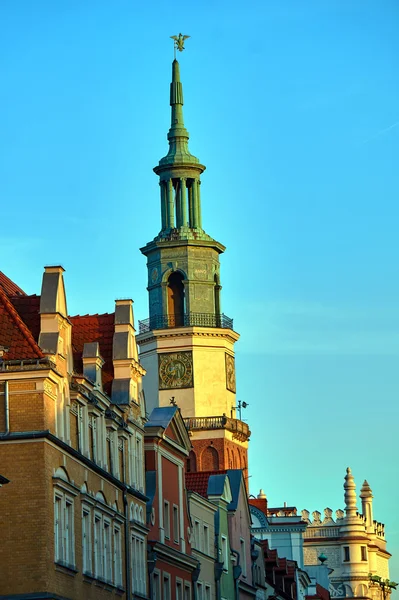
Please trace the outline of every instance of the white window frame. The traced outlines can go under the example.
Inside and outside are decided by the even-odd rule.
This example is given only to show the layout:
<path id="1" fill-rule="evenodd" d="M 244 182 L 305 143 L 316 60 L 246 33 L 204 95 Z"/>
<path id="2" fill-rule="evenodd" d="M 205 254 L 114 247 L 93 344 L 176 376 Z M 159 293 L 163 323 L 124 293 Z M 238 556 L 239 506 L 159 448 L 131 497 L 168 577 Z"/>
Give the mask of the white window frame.
<path id="1" fill-rule="evenodd" d="M 165 500 L 164 499 L 163 506 L 163 517 L 164 533 L 165 539 L 170 539 L 170 506 L 169 501 Z"/>
<path id="2" fill-rule="evenodd" d="M 75 542 L 74 519 L 74 500 L 72 495 L 55 488 L 54 493 L 54 558 L 55 562 L 71 568 L 75 568 Z"/>
<path id="3" fill-rule="evenodd" d="M 194 535 L 195 545 L 197 550 L 202 551 L 201 536 L 201 524 L 199 520 L 195 518 L 194 523 Z"/>
<path id="4" fill-rule="evenodd" d="M 177 577 L 176 576 L 175 585 L 175 600 L 184 600 L 184 595 L 183 597 L 184 591 L 184 587 L 183 580 Z M 180 591 L 181 593 L 178 592 Z"/>
<path id="5" fill-rule="evenodd" d="M 122 560 L 122 538 L 121 529 L 118 525 L 114 525 L 114 549 L 113 560 L 114 580 L 115 586 L 122 587 L 123 583 Z"/>
<path id="6" fill-rule="evenodd" d="M 204 589 L 202 581 L 197 581 L 196 584 L 196 600 L 204 600 Z"/>
<path id="7" fill-rule="evenodd" d="M 92 574 L 92 539 L 91 530 L 92 522 L 91 509 L 86 505 L 82 503 L 82 569 L 84 574 Z"/>
<path id="8" fill-rule="evenodd" d="M 208 525 L 204 523 L 203 528 L 203 552 L 208 555 L 209 555 L 209 527 Z"/>
<path id="9" fill-rule="evenodd" d="M 93 519 L 94 519 L 94 545 L 93 543 L 94 551 L 94 574 L 95 578 L 100 579 L 104 579 L 104 573 L 103 571 L 104 567 L 103 556 L 104 552 L 103 543 L 103 517 L 102 513 L 95 511 Z"/>
<path id="10" fill-rule="evenodd" d="M 174 503 L 172 508 L 173 522 L 173 541 L 178 544 L 179 544 L 179 538 L 180 532 L 179 521 L 180 517 L 179 512 L 179 507 L 175 504 Z"/>
<path id="11" fill-rule="evenodd" d="M 161 600 L 162 596 L 161 582 L 161 573 L 158 569 L 154 569 L 154 570 L 151 576 L 152 580 L 152 596 L 151 600 Z"/>
<path id="12" fill-rule="evenodd" d="M 110 519 L 106 518 L 103 518 L 103 570 L 104 578 L 107 582 L 111 583 L 113 582 L 112 563 L 113 563 L 112 556 L 112 525 Z"/>
<path id="13" fill-rule="evenodd" d="M 162 589 L 163 597 L 162 595 L 163 600 L 171 600 L 171 578 L 169 573 L 163 573 L 162 584 Z"/>
<path id="14" fill-rule="evenodd" d="M 221 539 L 221 545 L 223 561 L 223 568 L 224 572 L 228 572 L 229 568 L 228 557 L 228 540 L 226 536 L 222 534 Z"/>
<path id="15" fill-rule="evenodd" d="M 209 584 L 205 584 L 205 595 L 204 600 L 211 600 L 212 596 L 212 586 Z"/>
<path id="16" fill-rule="evenodd" d="M 184 582 L 184 586 L 183 595 L 184 600 L 191 600 L 192 594 L 192 592 L 191 583 L 185 580 Z"/>
<path id="17" fill-rule="evenodd" d="M 132 567 L 132 591 L 145 595 L 146 595 L 146 551 L 145 538 L 134 531 L 131 534 L 131 545 Z"/>

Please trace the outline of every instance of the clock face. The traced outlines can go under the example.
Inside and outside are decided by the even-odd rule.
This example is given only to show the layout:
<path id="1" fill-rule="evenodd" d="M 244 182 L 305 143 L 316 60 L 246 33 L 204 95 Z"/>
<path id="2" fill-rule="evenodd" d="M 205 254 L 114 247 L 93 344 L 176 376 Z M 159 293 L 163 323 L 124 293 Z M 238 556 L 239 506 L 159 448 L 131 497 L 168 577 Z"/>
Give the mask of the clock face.
<path id="1" fill-rule="evenodd" d="M 229 391 L 236 392 L 236 388 L 235 367 L 235 361 L 234 357 L 227 353 L 225 354 L 226 372 L 226 386 Z"/>
<path id="2" fill-rule="evenodd" d="M 192 352 L 177 352 L 175 353 L 164 353 L 159 355 L 159 389 L 167 389 L 186 388 L 193 387 L 193 371 Z"/>

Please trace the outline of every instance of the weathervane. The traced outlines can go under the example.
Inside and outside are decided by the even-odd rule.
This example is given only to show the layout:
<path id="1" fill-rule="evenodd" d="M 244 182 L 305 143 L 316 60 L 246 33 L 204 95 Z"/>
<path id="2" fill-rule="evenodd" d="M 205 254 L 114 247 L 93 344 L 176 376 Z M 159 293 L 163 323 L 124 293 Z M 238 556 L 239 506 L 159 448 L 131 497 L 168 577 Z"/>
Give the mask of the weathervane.
<path id="1" fill-rule="evenodd" d="M 184 44 L 185 40 L 189 38 L 190 36 L 179 33 L 178 35 L 171 36 L 171 39 L 175 40 L 174 41 L 174 57 L 176 60 L 176 49 L 181 52 L 185 49 Z"/>

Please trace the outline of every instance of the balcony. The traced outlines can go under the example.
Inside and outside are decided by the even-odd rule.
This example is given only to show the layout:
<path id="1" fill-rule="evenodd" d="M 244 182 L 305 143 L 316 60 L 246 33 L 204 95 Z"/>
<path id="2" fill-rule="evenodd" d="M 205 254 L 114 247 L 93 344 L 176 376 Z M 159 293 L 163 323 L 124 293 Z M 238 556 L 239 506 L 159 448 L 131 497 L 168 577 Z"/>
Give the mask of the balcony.
<path id="1" fill-rule="evenodd" d="M 154 315 L 148 319 L 139 321 L 139 334 L 147 333 L 153 330 L 192 326 L 216 328 L 233 329 L 233 320 L 224 314 L 200 313 L 189 313 L 182 315 Z"/>
<path id="2" fill-rule="evenodd" d="M 223 416 L 203 417 L 191 417 L 183 419 L 186 427 L 189 432 L 205 430 L 226 429 L 233 433 L 233 438 L 238 439 L 241 441 L 245 441 L 249 438 L 251 433 L 247 424 L 240 420 L 227 417 L 224 415 Z"/>

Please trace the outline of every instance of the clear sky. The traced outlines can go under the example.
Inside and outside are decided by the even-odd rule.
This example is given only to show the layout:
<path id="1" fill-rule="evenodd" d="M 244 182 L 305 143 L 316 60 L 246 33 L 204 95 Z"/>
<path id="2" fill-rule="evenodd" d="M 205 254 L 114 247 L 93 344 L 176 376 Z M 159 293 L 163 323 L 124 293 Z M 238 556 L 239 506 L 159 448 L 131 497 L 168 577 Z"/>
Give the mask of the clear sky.
<path id="1" fill-rule="evenodd" d="M 166 152 L 173 35 L 180 31 L 191 36 L 180 59 L 185 98 L 185 122 L 191 136 L 190 149 L 207 167 L 202 182 L 203 223 L 206 231 L 228 247 L 222 259 L 223 307 L 242 336 L 236 348 L 238 397 L 250 404 L 245 413 L 252 430 L 250 449 L 251 493 L 264 488 L 272 506 L 286 502 L 311 511 L 343 508 L 343 477 L 349 464 L 359 488 L 366 477 L 374 492 L 374 517 L 386 523 L 388 548 L 393 554 L 390 577 L 399 581 L 399 444 L 399 311 L 398 243 L 399 133 L 399 5 L 396 0 L 282 0 L 137 2 L 133 0 L 1 0 L 0 5 L 0 205 L 1 209 L 0 268 L 29 293 L 39 293 L 44 264 L 64 265 L 70 314 L 112 311 L 116 297 L 134 297 L 136 318 L 147 318 L 146 265 L 139 249 L 160 230 L 159 185 L 152 168 Z"/>

